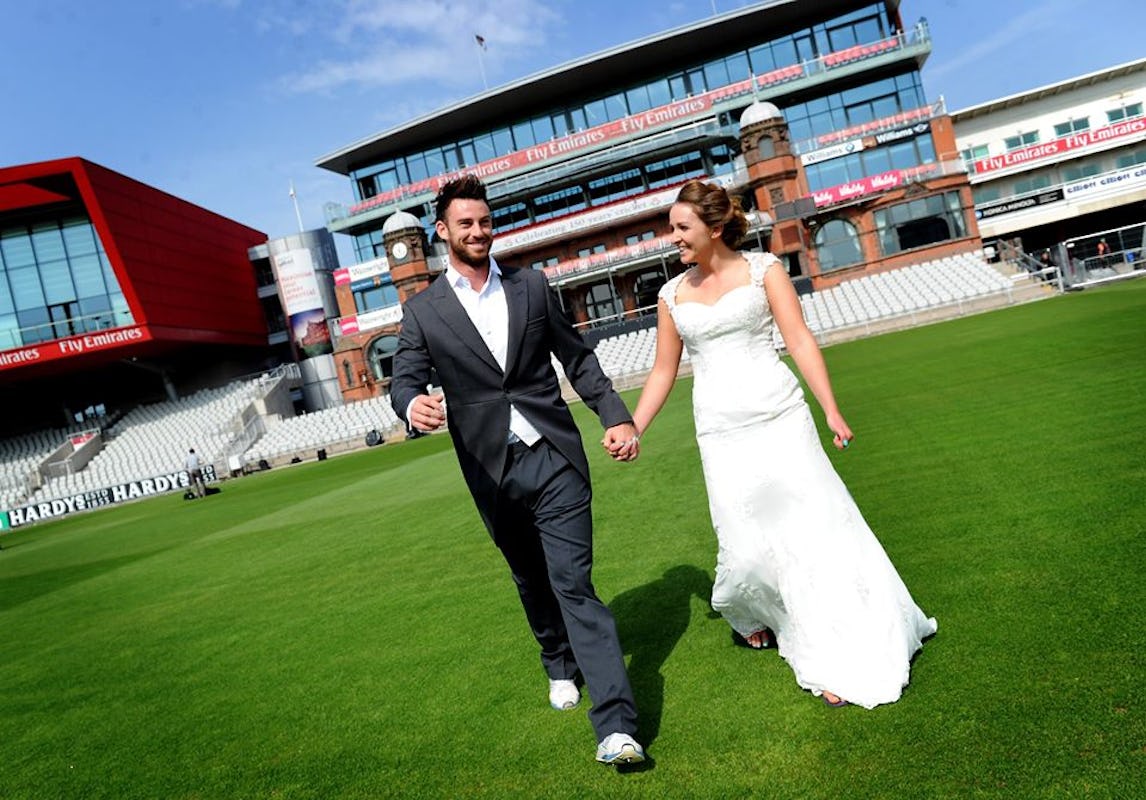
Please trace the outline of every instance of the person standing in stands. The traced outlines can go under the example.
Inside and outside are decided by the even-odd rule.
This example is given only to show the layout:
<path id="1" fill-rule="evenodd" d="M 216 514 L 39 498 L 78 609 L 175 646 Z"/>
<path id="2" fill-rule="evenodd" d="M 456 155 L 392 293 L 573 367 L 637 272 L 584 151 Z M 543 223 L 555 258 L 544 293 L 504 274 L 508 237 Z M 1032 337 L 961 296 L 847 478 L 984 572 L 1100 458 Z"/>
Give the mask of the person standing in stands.
<path id="1" fill-rule="evenodd" d="M 641 762 L 646 755 L 636 739 L 637 712 L 614 619 L 592 586 L 592 525 L 590 477 L 581 435 L 564 400 L 550 355 L 558 357 L 572 386 L 602 421 L 606 448 L 625 442 L 637 446 L 632 418 L 593 353 L 566 318 L 541 271 L 501 268 L 489 253 L 494 237 L 484 183 L 468 174 L 444 185 L 436 198 L 436 232 L 448 244 L 448 269 L 426 289 L 405 302 L 391 385 L 392 406 L 410 429 L 428 433 L 446 426 L 446 404 L 449 409 L 449 429 L 461 470 L 486 528 L 506 559 L 549 678 L 549 703 L 558 710 L 574 709 L 580 701 L 579 680 L 585 681 L 593 706 L 588 714 L 598 741 L 596 760 L 609 764 Z M 425 393 L 434 368 L 446 396 Z"/>
<path id="2" fill-rule="evenodd" d="M 1098 263 L 1100 267 L 1106 267 L 1110 265 L 1110 248 L 1105 239 L 1101 238 L 1096 247 L 1096 253 L 1098 257 Z"/>
<path id="3" fill-rule="evenodd" d="M 203 478 L 201 460 L 194 448 L 191 448 L 185 460 L 185 468 L 188 474 L 190 480 L 191 488 L 197 498 L 205 497 L 206 491 L 205 483 Z"/>

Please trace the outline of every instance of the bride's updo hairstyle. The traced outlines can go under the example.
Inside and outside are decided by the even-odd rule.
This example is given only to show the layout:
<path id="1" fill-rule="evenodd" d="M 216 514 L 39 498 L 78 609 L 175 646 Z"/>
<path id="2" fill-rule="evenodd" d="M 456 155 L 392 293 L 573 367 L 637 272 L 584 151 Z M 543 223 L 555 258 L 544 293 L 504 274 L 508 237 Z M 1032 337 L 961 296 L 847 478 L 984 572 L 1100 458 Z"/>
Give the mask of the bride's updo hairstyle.
<path id="1" fill-rule="evenodd" d="M 694 179 L 685 184 L 678 194 L 675 202 L 689 204 L 708 228 L 722 227 L 721 240 L 730 248 L 736 249 L 747 233 L 748 222 L 738 198 L 731 197 L 725 189 L 714 183 L 707 183 Z"/>

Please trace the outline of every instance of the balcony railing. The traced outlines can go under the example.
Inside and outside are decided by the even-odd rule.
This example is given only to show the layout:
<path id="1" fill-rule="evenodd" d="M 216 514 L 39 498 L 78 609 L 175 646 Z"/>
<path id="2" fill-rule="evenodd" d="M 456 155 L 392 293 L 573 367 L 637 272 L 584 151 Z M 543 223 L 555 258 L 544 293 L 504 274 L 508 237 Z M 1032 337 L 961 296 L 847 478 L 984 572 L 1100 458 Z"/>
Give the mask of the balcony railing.
<path id="1" fill-rule="evenodd" d="M 133 325 L 134 321 L 130 310 L 100 312 L 82 316 L 72 317 L 67 320 L 13 329 L 0 330 L 0 351 L 38 345 L 60 339 Z"/>
<path id="2" fill-rule="evenodd" d="M 794 151 L 799 154 L 807 154 L 829 147 L 842 144 L 869 136 L 876 136 L 912 125 L 925 122 L 947 113 L 944 99 L 940 98 L 937 102 L 904 112 L 799 141 L 794 146 Z"/>
<path id="3" fill-rule="evenodd" d="M 966 169 L 962 161 L 953 159 L 945 161 L 929 163 L 907 169 L 895 170 L 859 179 L 820 190 L 812 193 L 817 210 L 848 204 L 915 182 L 920 182 L 943 176 L 965 173 Z"/>

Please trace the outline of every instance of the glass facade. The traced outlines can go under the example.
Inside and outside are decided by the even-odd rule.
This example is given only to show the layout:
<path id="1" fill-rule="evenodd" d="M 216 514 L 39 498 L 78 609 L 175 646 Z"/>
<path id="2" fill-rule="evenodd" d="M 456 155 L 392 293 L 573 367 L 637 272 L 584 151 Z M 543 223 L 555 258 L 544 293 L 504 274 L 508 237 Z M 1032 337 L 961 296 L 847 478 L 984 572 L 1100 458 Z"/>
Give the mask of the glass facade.
<path id="1" fill-rule="evenodd" d="M 636 114 L 762 74 L 801 63 L 841 49 L 881 41 L 893 34 L 882 3 L 874 3 L 864 8 L 778 38 L 704 62 L 695 63 L 660 77 L 581 102 L 548 109 L 527 119 L 523 119 L 452 142 L 448 142 L 350 172 L 357 202 L 411 183 L 550 141 L 550 140 Z M 864 86 L 847 99 L 844 114 L 851 113 L 858 122 L 925 105 L 917 74 L 908 78 L 909 90 L 918 96 L 905 104 L 897 78 L 889 80 L 893 85 L 868 92 Z M 793 129 L 794 140 L 847 126 L 830 120 Z"/>
<path id="2" fill-rule="evenodd" d="M 884 2 L 872 2 L 862 8 L 775 38 L 692 64 L 682 60 L 673 71 L 593 97 L 556 95 L 554 105 L 487 131 L 468 130 L 464 139 L 441 142 L 350 172 L 356 203 L 442 174 L 520 152 L 563 137 L 772 72 L 802 66 L 796 75 L 815 75 L 836 61 L 816 59 L 856 47 L 882 44 L 897 34 Z M 548 171 L 532 192 L 525 186 L 507 186 L 491 205 L 496 231 L 506 233 L 674 186 L 696 177 L 721 177 L 731 173 L 739 156 L 737 100 L 721 106 L 715 121 L 693 139 L 666 140 L 659 152 L 651 138 L 634 147 L 630 156 L 598 161 L 586 159 L 584 168 Z M 814 89 L 799 90 L 799 101 L 784 107 L 782 98 L 776 98 L 787 123 L 791 142 L 803 142 L 929 106 L 919 72 L 914 62 L 903 61 L 878 76 L 852 74 L 817 90 L 828 93 L 813 98 Z M 912 169 L 938 160 L 931 135 L 926 132 L 804 167 L 810 190 L 814 192 L 892 171 Z M 835 227 L 828 231 L 829 269 L 861 262 L 857 238 Z M 362 226 L 354 237 L 355 253 L 362 262 L 383 255 L 380 231 Z M 604 298 L 588 297 L 590 318 L 608 317 L 617 311 Z M 403 209 L 420 217 L 432 242 L 431 209 L 415 201 Z M 539 269 L 557 260 L 551 255 L 530 264 Z M 750 94 L 741 98 L 743 107 L 753 101 Z"/>
<path id="3" fill-rule="evenodd" d="M 21 347 L 79 334 L 132 324 L 134 320 L 103 247 L 89 219 L 79 215 L 7 226 L 0 230 L 0 350 Z"/>

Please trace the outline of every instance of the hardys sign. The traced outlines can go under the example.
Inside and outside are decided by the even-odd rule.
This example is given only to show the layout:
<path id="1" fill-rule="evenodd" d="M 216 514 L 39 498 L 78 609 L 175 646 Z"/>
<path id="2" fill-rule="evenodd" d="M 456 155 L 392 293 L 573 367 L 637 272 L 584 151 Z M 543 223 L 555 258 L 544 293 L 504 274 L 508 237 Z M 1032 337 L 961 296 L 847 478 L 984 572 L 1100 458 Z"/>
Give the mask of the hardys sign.
<path id="1" fill-rule="evenodd" d="M 90 491 L 68 497 L 34 504 L 0 513 L 0 529 L 14 528 L 39 521 L 61 517 L 80 511 L 89 510 L 173 491 L 187 489 L 191 486 L 189 474 L 184 470 Z M 205 465 L 202 469 L 204 481 L 208 483 L 216 481 L 217 477 L 213 465 Z"/>

